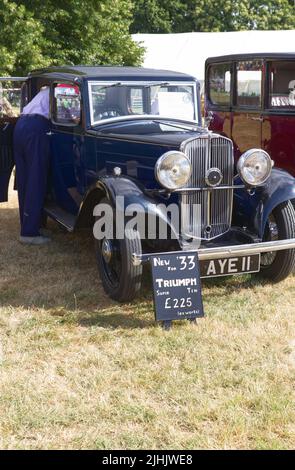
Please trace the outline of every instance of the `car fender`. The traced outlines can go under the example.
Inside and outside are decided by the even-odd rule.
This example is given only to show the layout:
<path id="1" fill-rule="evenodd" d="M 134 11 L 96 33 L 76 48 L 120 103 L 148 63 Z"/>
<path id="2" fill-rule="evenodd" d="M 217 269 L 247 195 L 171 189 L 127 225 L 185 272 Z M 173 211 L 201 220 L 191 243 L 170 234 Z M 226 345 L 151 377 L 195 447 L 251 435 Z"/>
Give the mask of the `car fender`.
<path id="1" fill-rule="evenodd" d="M 279 204 L 291 200 L 294 205 L 295 199 L 295 178 L 285 171 L 280 169 L 274 168 L 269 179 L 265 185 L 254 189 L 255 190 L 238 189 L 234 191 L 234 223 L 247 226 L 251 229 L 262 239 L 267 221 L 271 213 Z M 244 184 L 238 176 L 235 180 L 235 185 Z"/>
<path id="2" fill-rule="evenodd" d="M 148 194 L 141 183 L 129 177 L 123 176 L 102 176 L 96 182 L 88 191 L 81 205 L 76 226 L 78 228 L 90 226 L 93 221 L 93 211 L 95 206 L 106 196 L 115 208 L 117 200 L 120 198 L 120 209 L 124 208 L 124 214 L 127 207 L 131 205 L 138 207 L 138 212 L 143 211 L 145 215 L 145 233 L 140 233 L 142 238 L 147 238 L 146 230 L 153 217 L 168 227 L 171 234 L 171 238 L 175 239 L 179 239 L 178 231 L 178 227 L 174 226 L 169 217 L 165 208 L 168 205 L 167 202 Z M 123 202 L 123 208 L 121 204 Z"/>

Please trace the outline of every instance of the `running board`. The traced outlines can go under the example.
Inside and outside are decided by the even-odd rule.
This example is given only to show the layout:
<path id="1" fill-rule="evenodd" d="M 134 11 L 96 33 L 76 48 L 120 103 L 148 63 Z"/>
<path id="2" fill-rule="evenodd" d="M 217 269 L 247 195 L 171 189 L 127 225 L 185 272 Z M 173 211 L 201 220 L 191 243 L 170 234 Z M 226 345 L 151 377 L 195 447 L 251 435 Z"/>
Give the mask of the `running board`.
<path id="1" fill-rule="evenodd" d="M 44 212 L 50 217 L 56 221 L 61 225 L 66 228 L 69 232 L 73 232 L 75 227 L 76 220 L 76 216 L 66 211 L 53 203 L 47 203 L 44 208 Z"/>

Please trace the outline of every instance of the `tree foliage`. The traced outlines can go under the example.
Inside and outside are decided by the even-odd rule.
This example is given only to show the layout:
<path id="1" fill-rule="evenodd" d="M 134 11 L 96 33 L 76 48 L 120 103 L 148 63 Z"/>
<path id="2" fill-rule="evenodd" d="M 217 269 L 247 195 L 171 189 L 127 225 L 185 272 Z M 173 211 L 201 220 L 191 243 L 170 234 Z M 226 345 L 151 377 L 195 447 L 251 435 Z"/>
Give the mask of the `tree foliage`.
<path id="1" fill-rule="evenodd" d="M 174 33 L 194 31 L 235 31 L 249 29 L 295 29 L 295 8 L 293 0 L 115 0 L 32 0 L 0 0 L 0 74 L 24 74 L 35 68 L 50 65 L 75 64 L 109 64 L 132 65 L 140 63 L 143 56 L 143 49 L 133 42 L 129 32 L 136 33 Z"/>
<path id="2" fill-rule="evenodd" d="M 22 5 L 17 6 L 16 3 L 6 0 L 0 0 L 0 67 L 1 75 L 22 74 L 26 67 L 31 68 L 42 65 L 43 61 L 40 45 L 42 41 L 43 28 L 41 24 L 33 18 L 32 14 Z"/>
<path id="3" fill-rule="evenodd" d="M 0 64 L 1 74 L 23 74 L 34 68 L 50 65 L 79 64 L 89 64 L 93 65 L 106 64 L 129 65 L 138 64 L 142 58 L 143 50 L 132 39 L 129 33 L 129 27 L 132 20 L 132 5 L 131 0 L 81 0 L 13 0 L 0 0 Z"/>
<path id="4" fill-rule="evenodd" d="M 235 31 L 252 29 L 266 30 L 291 29 L 295 29 L 295 5 L 293 0 L 266 0 L 262 1 L 256 0 L 135 0 L 134 20 L 131 26 L 131 32 L 136 33 L 177 33 L 195 31 L 201 32 L 216 31 Z"/>

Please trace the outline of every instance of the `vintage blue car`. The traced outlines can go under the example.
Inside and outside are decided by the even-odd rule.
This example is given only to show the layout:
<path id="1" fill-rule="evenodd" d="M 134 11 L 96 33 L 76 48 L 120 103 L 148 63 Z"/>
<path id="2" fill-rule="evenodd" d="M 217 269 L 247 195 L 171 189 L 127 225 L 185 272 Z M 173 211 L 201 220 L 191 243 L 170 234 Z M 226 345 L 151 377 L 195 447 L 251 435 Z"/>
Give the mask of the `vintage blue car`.
<path id="1" fill-rule="evenodd" d="M 71 232 L 80 228 L 95 226 L 108 214 L 108 221 L 114 231 L 105 230 L 104 236 L 98 236 L 94 229 L 95 249 L 99 272 L 105 290 L 110 297 L 119 301 L 131 301 L 140 290 L 143 264 L 155 253 L 197 251 L 200 262 L 201 278 L 254 272 L 275 282 L 282 280 L 293 271 L 295 260 L 295 179 L 286 172 L 273 167 L 273 162 L 265 151 L 258 149 L 248 149 L 235 164 L 232 141 L 228 138 L 210 131 L 202 125 L 200 106 L 199 85 L 195 78 L 181 73 L 132 67 L 80 67 L 55 67 L 34 71 L 25 79 L 20 89 L 22 107 L 44 86 L 50 86 L 51 116 L 51 164 L 45 213 Z M 14 90 L 22 79 L 2 78 L 0 84 L 0 175 L 0 202 L 7 200 L 7 188 L 13 166 L 12 135 L 17 116 L 13 101 L 9 109 L 3 98 L 5 89 Z M 132 226 L 134 211 L 139 207 L 140 222 Z M 117 229 L 123 218 L 124 226 L 123 236 L 117 236 Z M 12 90 L 10 97 L 16 99 Z"/>

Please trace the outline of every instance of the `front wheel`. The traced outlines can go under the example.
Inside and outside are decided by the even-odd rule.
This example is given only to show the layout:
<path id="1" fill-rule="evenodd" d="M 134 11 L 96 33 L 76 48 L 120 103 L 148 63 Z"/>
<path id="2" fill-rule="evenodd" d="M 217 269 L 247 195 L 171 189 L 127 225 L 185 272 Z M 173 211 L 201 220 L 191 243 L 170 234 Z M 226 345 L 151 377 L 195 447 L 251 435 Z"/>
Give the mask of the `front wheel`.
<path id="1" fill-rule="evenodd" d="M 99 273 L 104 289 L 108 296 L 117 301 L 122 302 L 127 302 L 133 300 L 140 290 L 142 274 L 142 265 L 134 266 L 132 260 L 133 253 L 140 254 L 142 253 L 140 234 L 136 231 L 126 231 L 124 239 L 106 238 L 99 240 L 95 239 L 95 249 Z"/>
<path id="2" fill-rule="evenodd" d="M 266 227 L 264 237 L 264 241 L 271 241 L 289 239 L 295 238 L 295 210 L 290 200 L 277 206 L 270 215 Z M 270 280 L 274 282 L 279 282 L 283 280 L 293 272 L 295 265 L 295 249 L 265 253 L 261 255 L 261 268 L 259 276 Z"/>

